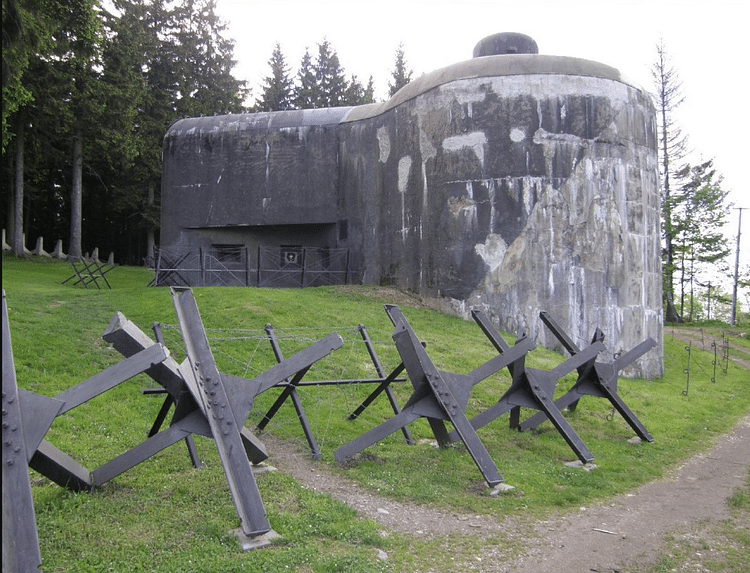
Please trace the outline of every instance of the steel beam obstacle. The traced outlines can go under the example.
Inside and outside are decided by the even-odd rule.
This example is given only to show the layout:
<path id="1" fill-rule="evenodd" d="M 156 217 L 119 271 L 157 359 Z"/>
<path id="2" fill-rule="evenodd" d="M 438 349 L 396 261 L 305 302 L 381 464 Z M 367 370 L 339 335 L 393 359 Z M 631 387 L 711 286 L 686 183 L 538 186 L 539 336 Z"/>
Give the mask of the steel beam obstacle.
<path id="1" fill-rule="evenodd" d="M 11 444 L 15 456 L 27 463 L 22 465 L 28 483 L 27 465 L 62 486 L 75 491 L 86 491 L 100 486 L 173 444 L 197 434 L 214 439 L 240 522 L 239 536 L 246 550 L 266 545 L 266 534 L 273 534 L 250 465 L 268 457 L 264 445 L 243 426 L 258 394 L 308 370 L 312 364 L 341 347 L 343 341 L 335 332 L 251 380 L 220 373 L 216 367 L 191 290 L 174 288 L 171 292 L 188 358 L 181 364 L 176 363 L 162 344 L 151 340 L 120 313 L 116 315 L 104 335 L 126 359 L 51 399 L 16 388 L 4 295 L 3 302 L 3 429 L 6 448 Z M 54 419 L 68 411 L 141 373 L 147 374 L 163 387 L 176 407 L 169 428 L 151 433 L 147 440 L 93 471 L 88 470 L 44 439 Z M 6 468 L 16 465 L 3 451 L 12 463 L 3 463 L 3 516 L 6 511 L 6 484 L 17 484 L 12 475 L 6 482 Z M 26 516 L 19 527 L 19 532 L 36 526 Z M 14 485 L 10 497 L 23 499 L 23 491 Z M 12 409 L 5 406 L 8 399 L 21 414 L 14 419 Z M 6 430 L 13 432 L 12 437 L 5 437 Z M 13 387 L 19 397 L 14 398 Z"/>
<path id="2" fill-rule="evenodd" d="M 592 363 L 604 347 L 600 340 L 595 342 L 550 371 L 528 368 L 525 364 L 525 355 L 509 364 L 508 368 L 512 378 L 511 386 L 501 397 L 496 404 L 470 420 L 473 428 L 478 429 L 491 422 L 506 413 L 510 411 L 510 427 L 521 430 L 520 411 L 522 407 L 540 411 L 545 418 L 550 420 L 581 462 L 586 463 L 593 461 L 594 457 L 563 416 L 554 400 L 555 387 L 559 379 L 583 365 Z M 493 345 L 502 356 L 512 349 L 504 340 L 486 315 L 480 311 L 474 309 L 472 316 Z M 457 439 L 452 434 L 451 439 Z"/>
<path id="3" fill-rule="evenodd" d="M 583 396 L 606 398 L 620 414 L 639 437 L 644 441 L 653 442 L 653 437 L 620 397 L 617 390 L 619 373 L 657 344 L 652 338 L 648 338 L 629 351 L 616 357 L 613 362 L 606 363 L 590 359 L 578 367 L 578 379 L 572 388 L 555 402 L 555 406 L 561 410 L 566 407 L 569 411 L 574 411 Z M 581 351 L 559 324 L 546 312 L 540 312 L 540 318 L 570 354 L 574 357 L 580 355 Z M 543 411 L 525 420 L 520 426 L 520 430 L 533 429 L 548 418 Z M 603 342 L 604 334 L 597 328 L 591 342 Z"/>
<path id="4" fill-rule="evenodd" d="M 89 472 L 69 456 L 48 442 L 44 438 L 55 418 L 145 371 L 168 358 L 168 351 L 161 345 L 154 345 L 101 372 L 53 398 L 18 389 L 13 359 L 6 299 L 3 291 L 3 407 L 2 411 L 3 439 L 3 571 L 35 571 L 41 564 L 28 471 L 29 466 L 56 483 L 75 491 L 89 490 L 99 484 L 95 473 Z"/>
<path id="5" fill-rule="evenodd" d="M 619 372 L 656 345 L 650 338 L 610 363 L 595 361 L 603 347 L 603 334 L 598 328 L 589 346 L 580 350 L 547 312 L 539 316 L 572 356 L 550 372 L 525 367 L 525 358 L 535 345 L 523 335 L 518 337 L 513 347 L 507 344 L 484 314 L 475 310 L 472 316 L 500 354 L 465 376 L 437 369 L 398 307 L 386 304 L 385 309 L 394 326 L 393 339 L 402 362 L 387 376 L 364 329 L 359 328 L 379 377 L 372 380 L 302 381 L 312 365 L 343 345 L 342 339 L 334 333 L 284 361 L 271 328 L 266 328 L 279 364 L 251 380 L 221 373 L 216 366 L 192 291 L 188 288 L 172 288 L 172 296 L 187 356 L 182 365 L 175 362 L 157 334 L 156 343 L 118 312 L 103 337 L 124 356 L 124 360 L 51 399 L 17 388 L 5 295 L 3 291 L 3 545 L 14 549 L 3 553 L 3 570 L 36 571 L 41 562 L 27 467 L 33 468 L 61 486 L 78 492 L 98 487 L 178 441 L 185 439 L 197 466 L 191 436 L 197 434 L 214 439 L 240 522 L 241 535 L 249 541 L 245 548 L 263 547 L 266 534 L 272 534 L 250 465 L 268 458 L 265 446 L 244 425 L 258 395 L 274 387 L 285 389 L 263 419 L 266 424 L 287 398 L 296 403 L 296 390 L 299 386 L 368 382 L 379 385 L 348 418 L 355 419 L 381 393 L 386 392 L 395 416 L 334 452 L 337 462 L 350 457 L 401 429 L 408 442 L 412 442 L 406 426 L 417 418 L 426 418 L 441 448 L 459 440 L 463 442 L 490 487 L 504 481 L 493 461 L 475 431 L 510 410 L 510 427 L 528 430 L 549 419 L 583 463 L 594 459 L 560 412 L 564 408 L 574 410 L 582 396 L 606 397 L 643 441 L 654 440 L 616 392 Z M 146 441 L 91 472 L 44 439 L 55 418 L 143 372 L 159 384 L 168 397 Z M 469 421 L 465 413 L 472 387 L 506 367 L 512 375 L 511 388 L 491 407 Z M 414 392 L 400 410 L 389 386 L 406 370 Z M 556 401 L 553 397 L 557 380 L 576 369 L 579 377 L 572 389 Z M 313 454 L 319 452 L 300 405 L 297 410 Z M 520 407 L 535 409 L 539 412 L 520 424 Z M 167 430 L 160 429 L 172 404 L 176 408 Z M 454 431 L 448 432 L 445 421 L 451 422 Z"/>
<path id="6" fill-rule="evenodd" d="M 41 557 L 29 475 L 26 442 L 26 432 L 22 422 L 22 415 L 13 357 L 5 291 L 2 294 L 2 502 L 2 571 L 24 573 L 37 572 L 42 562 Z"/>
<path id="7" fill-rule="evenodd" d="M 72 458 L 45 440 L 44 437 L 55 418 L 147 370 L 157 364 L 164 361 L 169 355 L 168 350 L 161 345 L 153 345 L 52 398 L 45 397 L 21 390 L 21 400 L 27 434 L 27 451 L 30 455 L 29 466 L 61 486 L 76 491 L 88 490 L 102 485 L 121 471 L 110 476 L 107 470 L 111 468 L 111 462 L 90 473 Z"/>
<path id="8" fill-rule="evenodd" d="M 337 334 L 332 334 L 250 380 L 219 372 L 212 354 L 199 312 L 191 289 L 172 287 L 171 292 L 187 356 L 186 360 L 178 365 L 172 361 L 146 372 L 165 388 L 175 405 L 175 412 L 169 427 L 149 438 L 142 446 L 149 452 L 148 443 L 153 442 L 160 445 L 160 436 L 168 435 L 169 445 L 186 437 L 187 431 L 214 439 L 240 523 L 241 532 L 246 538 L 255 539 L 270 533 L 271 528 L 249 463 L 258 463 L 267 458 L 265 447 L 244 425 L 258 395 L 287 379 L 301 378 L 314 363 L 342 346 L 343 342 Z M 156 344 L 120 314 L 104 335 L 122 354 L 127 355 L 145 346 Z M 114 468 L 119 467 L 119 460 L 113 460 Z"/>
<path id="9" fill-rule="evenodd" d="M 179 425 L 181 420 L 198 408 L 198 403 L 188 387 L 177 363 L 169 356 L 165 361 L 145 371 L 161 388 L 143 392 L 147 394 L 163 393 L 167 395 L 163 404 L 148 434 L 149 439 L 157 435 L 172 405 L 176 406 L 170 426 Z M 127 357 L 157 344 L 121 313 L 117 312 L 102 338 L 112 344 L 114 348 Z M 249 460 L 257 465 L 268 457 L 264 444 L 259 440 L 245 427 L 241 426 L 241 435 L 245 451 Z M 194 466 L 199 468 L 200 462 L 195 452 L 192 438 L 192 432 L 211 438 L 212 434 L 207 431 L 188 432 L 184 437 Z"/>
<path id="10" fill-rule="evenodd" d="M 466 417 L 465 412 L 472 387 L 523 356 L 534 346 L 529 340 L 522 340 L 508 352 L 498 356 L 466 375 L 440 371 L 435 367 L 404 316 L 396 306 L 386 305 L 385 309 L 395 328 L 393 338 L 413 387 L 413 393 L 401 410 L 394 417 L 338 449 L 334 454 L 338 462 L 353 456 L 419 418 L 426 418 L 440 447 L 446 447 L 450 441 L 445 421 L 451 422 L 458 437 L 464 444 L 488 485 L 492 487 L 504 481 L 497 467 Z"/>
<path id="11" fill-rule="evenodd" d="M 250 538 L 267 533 L 271 530 L 244 448 L 240 430 L 251 410 L 256 396 L 288 378 L 298 376 L 307 371 L 312 364 L 343 345 L 343 340 L 335 333 L 258 376 L 251 381 L 220 373 L 214 361 L 192 291 L 187 288 L 172 288 L 173 299 L 188 358 L 179 368 L 192 395 L 209 424 L 241 524 L 242 532 Z"/>
<path id="12" fill-rule="evenodd" d="M 308 422 L 300 399 L 297 392 L 299 388 L 309 386 L 330 386 L 358 384 L 374 384 L 378 385 L 348 417 L 349 420 L 354 420 L 364 412 L 369 405 L 373 403 L 380 394 L 385 393 L 395 414 L 399 414 L 400 410 L 390 385 L 394 382 L 405 382 L 406 378 L 399 378 L 404 369 L 403 361 L 387 375 L 366 330 L 365 326 L 360 324 L 357 329 L 364 343 L 379 378 L 335 380 L 303 380 L 299 377 L 284 380 L 279 386 L 283 388 L 282 392 L 257 425 L 257 430 L 262 432 L 287 400 L 291 400 L 295 409 L 313 457 L 317 460 L 321 459 L 321 452 Z M 284 358 L 272 325 L 266 324 L 265 331 L 277 361 L 281 362 Z M 413 444 L 414 442 L 407 427 L 403 427 L 402 431 L 408 444 Z"/>

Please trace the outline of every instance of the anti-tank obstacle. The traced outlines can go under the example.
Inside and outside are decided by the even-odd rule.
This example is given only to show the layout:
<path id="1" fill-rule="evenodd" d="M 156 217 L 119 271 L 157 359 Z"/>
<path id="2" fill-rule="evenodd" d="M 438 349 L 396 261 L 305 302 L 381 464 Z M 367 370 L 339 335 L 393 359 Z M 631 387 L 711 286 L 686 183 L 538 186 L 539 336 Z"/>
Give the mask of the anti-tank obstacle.
<path id="1" fill-rule="evenodd" d="M 188 357 L 181 365 L 176 363 L 162 344 L 154 342 L 118 312 L 105 335 L 126 358 L 112 367 L 52 398 L 17 389 L 14 376 L 6 375 L 8 361 L 4 360 L 3 397 L 12 396 L 10 382 L 19 396 L 20 415 L 18 420 L 10 422 L 10 409 L 3 405 L 4 428 L 24 436 L 23 440 L 11 441 L 18 451 L 28 483 L 26 464 L 60 485 L 75 491 L 84 491 L 99 487 L 166 448 L 194 434 L 206 436 L 215 442 L 240 522 L 239 535 L 246 549 L 265 546 L 273 534 L 252 473 L 251 462 L 257 463 L 268 457 L 263 444 L 245 429 L 244 425 L 257 395 L 298 374 L 342 345 L 342 340 L 335 332 L 250 380 L 220 373 L 214 361 L 191 289 L 172 289 L 172 295 Z M 55 418 L 141 373 L 147 374 L 164 388 L 177 406 L 168 428 L 157 432 L 142 443 L 93 471 L 89 471 L 69 456 L 46 441 L 44 437 Z M 3 353 L 10 353 L 10 336 L 5 301 L 3 297 Z M 21 498 L 21 491 L 7 495 L 3 492 L 3 511 L 5 515 L 6 499 Z M 3 464 L 4 478 L 8 464 Z"/>
<path id="2" fill-rule="evenodd" d="M 521 429 L 520 418 L 520 411 L 522 407 L 539 411 L 549 419 L 582 463 L 589 463 L 595 458 L 561 413 L 559 408 L 553 400 L 557 383 L 562 377 L 584 365 L 590 365 L 604 348 L 602 341 L 596 340 L 590 345 L 550 371 L 528 368 L 525 364 L 525 355 L 507 366 L 513 380 L 511 386 L 494 405 L 472 419 L 471 424 L 476 429 L 480 428 L 496 419 L 505 413 L 510 412 L 510 428 Z M 472 316 L 493 345 L 503 355 L 512 349 L 504 340 L 483 312 L 474 310 Z"/>
<path id="3" fill-rule="evenodd" d="M 279 396 L 257 425 L 257 431 L 262 432 L 286 401 L 291 400 L 311 451 L 313 459 L 320 460 L 322 454 L 308 422 L 303 406 L 297 392 L 299 388 L 314 386 L 347 386 L 353 384 L 378 384 L 347 419 L 353 420 L 360 416 L 375 400 L 380 394 L 385 393 L 391 407 L 396 415 L 401 412 L 390 385 L 395 382 L 406 382 L 405 378 L 399 377 L 405 368 L 403 362 L 386 375 L 385 370 L 370 339 L 365 326 L 361 324 L 356 328 L 367 350 L 368 355 L 377 374 L 378 378 L 322 380 L 303 380 L 298 376 L 292 379 L 287 379 L 279 385 L 283 389 Z M 277 361 L 283 361 L 283 355 L 272 325 L 266 324 L 265 331 Z M 408 428 L 404 426 L 402 432 L 408 445 L 414 443 Z"/>
<path id="4" fill-rule="evenodd" d="M 250 380 L 218 372 L 192 290 L 185 288 L 172 288 L 172 296 L 188 359 L 176 368 L 183 385 L 175 389 L 170 371 L 170 380 L 155 378 L 170 393 L 176 404 L 175 413 L 169 430 L 182 419 L 200 414 L 203 427 L 200 433 L 214 439 L 240 522 L 242 532 L 250 541 L 270 533 L 271 529 L 249 462 L 258 463 L 267 457 L 264 445 L 243 426 L 252 409 L 257 396 L 287 379 L 304 376 L 311 365 L 342 346 L 343 342 L 335 332 Z M 109 331 L 105 336 L 123 353 L 129 352 L 138 336 L 131 330 L 118 329 Z M 146 441 L 155 439 L 162 432 Z"/>
<path id="5" fill-rule="evenodd" d="M 564 395 L 555 401 L 555 406 L 561 410 L 566 407 L 569 411 L 574 411 L 583 395 L 608 399 L 629 425 L 643 441 L 653 442 L 654 438 L 618 394 L 617 387 L 618 378 L 621 371 L 655 346 L 656 342 L 650 337 L 629 351 L 616 357 L 609 363 L 590 360 L 578 367 L 578 379 L 572 388 Z M 579 355 L 581 351 L 568 335 L 548 312 L 540 312 L 540 318 L 570 354 L 574 357 Z M 520 426 L 521 431 L 534 428 L 546 420 L 545 412 L 541 412 L 525 420 Z M 591 343 L 604 340 L 604 334 L 597 327 Z"/>
<path id="6" fill-rule="evenodd" d="M 444 421 L 451 422 L 459 439 L 463 442 L 488 485 L 492 487 L 502 482 L 503 478 L 489 454 L 466 417 L 465 411 L 472 387 L 526 354 L 534 345 L 528 340 L 519 341 L 513 349 L 493 359 L 466 375 L 440 371 L 436 368 L 404 316 L 396 306 L 386 305 L 386 311 L 395 328 L 393 339 L 411 381 L 414 391 L 401 410 L 394 417 L 340 448 L 334 453 L 338 462 L 351 457 L 416 420 L 422 417 L 426 418 L 439 445 L 443 448 L 451 442 Z"/>
<path id="7" fill-rule="evenodd" d="M 505 341 L 485 314 L 476 310 L 472 312 L 472 317 L 499 353 L 497 357 L 466 376 L 437 370 L 406 320 L 396 306 L 386 306 L 386 311 L 396 327 L 393 337 L 415 391 L 399 414 L 337 450 L 335 456 L 338 462 L 351 457 L 420 417 L 426 418 L 440 447 L 459 441 L 464 443 L 486 481 L 492 487 L 503 480 L 477 434 L 477 430 L 509 412 L 511 428 L 521 430 L 530 429 L 549 419 L 582 463 L 591 463 L 594 457 L 563 415 L 562 408 L 574 409 L 582 395 L 606 397 L 644 441 L 654 440 L 619 396 L 616 389 L 618 372 L 656 345 L 650 338 L 610 363 L 598 362 L 597 358 L 604 349 L 603 334 L 598 330 L 591 344 L 579 350 L 545 311 L 540 316 L 567 348 L 572 356 L 550 371 L 530 368 L 525 365 L 526 355 L 536 346 L 524 335 L 519 334 L 513 347 Z M 466 420 L 466 408 L 472 387 L 504 367 L 508 368 L 512 379 L 511 386 L 495 404 L 470 420 Z M 574 370 L 578 372 L 578 380 L 572 389 L 558 400 L 554 399 L 556 386 L 559 380 Z M 520 417 L 521 408 L 536 409 L 537 413 L 521 423 Z M 445 421 L 450 421 L 455 428 L 450 432 L 445 429 Z"/>
<path id="8" fill-rule="evenodd" d="M 129 379 L 167 358 L 168 352 L 160 344 L 136 353 L 129 358 L 52 398 L 46 397 L 18 388 L 13 357 L 5 292 L 3 291 L 2 317 L 3 373 L 2 380 L 3 471 L 2 475 L 3 493 L 3 571 L 37 571 L 41 563 L 28 468 L 33 468 L 60 485 L 75 491 L 92 489 L 96 484 L 96 477 L 63 452 L 43 439 L 55 418 Z"/>
<path id="9" fill-rule="evenodd" d="M 5 297 L 3 292 L 3 437 L 5 442 L 3 472 L 3 516 L 14 522 L 14 532 L 36 531 L 33 513 L 16 506 L 10 512 L 8 500 L 30 499 L 27 465 L 60 485 L 78 492 L 99 487 L 172 444 L 196 434 L 214 439 L 240 522 L 239 535 L 246 549 L 264 546 L 274 534 L 271 529 L 250 467 L 269 457 L 263 442 L 244 426 L 258 395 L 274 387 L 283 391 L 264 418 L 265 424 L 288 398 L 294 402 L 297 388 L 307 385 L 374 383 L 378 386 L 349 417 L 354 420 L 381 392 L 387 394 L 395 416 L 334 452 L 337 462 L 349 458 L 400 429 L 412 444 L 407 427 L 414 419 L 425 418 L 441 448 L 461 440 L 490 487 L 504 480 L 475 431 L 510 411 L 510 428 L 528 430 L 549 419 L 583 463 L 594 459 L 560 411 L 574 409 L 583 395 L 607 398 L 644 442 L 654 440 L 616 392 L 619 372 L 656 345 L 650 338 L 609 363 L 596 361 L 603 347 L 603 334 L 597 329 L 590 345 L 580 350 L 547 312 L 539 316 L 572 356 L 551 371 L 527 368 L 524 358 L 536 346 L 525 336 L 519 334 L 513 347 L 505 342 L 486 316 L 477 310 L 471 314 L 499 354 L 467 375 L 438 370 L 402 313 L 395 305 L 384 307 L 394 327 L 393 340 L 402 362 L 386 375 L 363 326 L 358 327 L 379 377 L 365 380 L 303 380 L 312 365 L 343 345 L 343 340 L 335 333 L 284 360 L 270 326 L 266 330 L 279 363 L 251 380 L 219 372 L 191 289 L 172 288 L 172 296 L 187 357 L 180 365 L 172 358 L 157 331 L 157 343 L 118 312 L 102 337 L 124 356 L 124 360 L 51 399 L 16 388 Z M 43 438 L 56 417 L 142 373 L 150 376 L 168 397 L 147 440 L 91 472 Z M 494 405 L 470 420 L 465 415 L 472 388 L 507 366 L 512 376 L 511 386 Z M 25 540 L 10 540 L 19 550 L 9 558 L 35 563 L 39 545 L 36 537 L 20 533 Z M 389 388 L 405 370 L 414 390 L 401 410 Z M 579 377 L 571 390 L 554 401 L 556 381 L 576 369 Z M 320 452 L 303 415 L 299 417 L 313 454 Z M 519 411 L 524 407 L 539 411 L 521 423 Z M 167 428 L 160 429 L 172 404 L 176 408 Z M 454 429 L 449 432 L 444 422 L 450 422 Z"/>
<path id="10" fill-rule="evenodd" d="M 2 499 L 2 571 L 15 571 L 19 573 L 36 572 L 42 563 L 28 468 L 26 433 L 22 420 L 22 412 L 12 350 L 5 291 L 2 294 Z"/>

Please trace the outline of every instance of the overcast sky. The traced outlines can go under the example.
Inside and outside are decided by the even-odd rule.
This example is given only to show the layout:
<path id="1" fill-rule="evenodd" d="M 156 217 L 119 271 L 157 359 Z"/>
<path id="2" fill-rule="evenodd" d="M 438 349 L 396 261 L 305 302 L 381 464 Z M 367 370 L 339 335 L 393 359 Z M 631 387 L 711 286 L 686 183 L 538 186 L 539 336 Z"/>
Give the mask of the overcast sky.
<path id="1" fill-rule="evenodd" d="M 746 100 L 748 81 L 748 25 L 750 13 L 746 0 L 515 0 L 381 0 L 374 2 L 331 0 L 217 0 L 219 14 L 229 26 L 229 34 L 235 41 L 236 77 L 247 80 L 256 97 L 263 79 L 271 71 L 268 62 L 275 44 L 279 43 L 293 75 L 307 47 L 314 59 L 318 44 L 327 39 L 335 49 L 348 77 L 354 73 L 364 85 L 372 74 L 378 98 L 385 98 L 399 43 L 403 43 L 407 64 L 416 76 L 471 58 L 475 43 L 496 32 L 522 32 L 536 39 L 541 54 L 578 57 L 597 61 L 617 68 L 625 77 L 651 91 L 653 84 L 651 73 L 658 43 L 662 39 L 682 82 L 684 100 L 677 118 L 694 154 L 693 164 L 712 157 L 736 207 L 750 207 L 750 188 L 745 171 L 748 160 L 744 135 L 750 133 Z M 743 211 L 742 265 L 750 264 L 750 211 Z M 736 238 L 738 223 L 736 209 L 725 232 Z"/>

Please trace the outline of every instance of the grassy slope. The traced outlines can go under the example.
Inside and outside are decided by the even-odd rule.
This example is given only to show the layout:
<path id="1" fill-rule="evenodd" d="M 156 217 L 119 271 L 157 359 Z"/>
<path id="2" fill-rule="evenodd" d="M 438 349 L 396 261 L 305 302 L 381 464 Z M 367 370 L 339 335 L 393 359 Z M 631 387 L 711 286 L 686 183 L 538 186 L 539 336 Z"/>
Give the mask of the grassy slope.
<path id="1" fill-rule="evenodd" d="M 706 447 L 750 409 L 749 373 L 731 365 L 711 383 L 713 354 L 693 349 L 690 391 L 685 397 L 685 344 L 666 336 L 663 380 L 620 380 L 620 394 L 657 440 L 653 444 L 631 445 L 632 430 L 602 400 L 586 399 L 568 419 L 597 459 L 598 472 L 579 472 L 561 464 L 575 457 L 549 423 L 537 434 L 509 431 L 506 416 L 478 432 L 507 482 L 518 487 L 513 494 L 490 499 L 482 478 L 463 447 L 440 450 L 405 447 L 399 432 L 366 451 L 368 455 L 348 469 L 336 467 L 332 452 L 387 417 L 387 407 L 380 403 L 354 424 L 343 419 L 367 392 L 360 388 L 320 388 L 303 393 L 305 407 L 323 451 L 323 463 L 385 496 L 499 517 L 526 515 L 536 518 L 554 511 L 564 511 L 628 490 L 660 476 L 684 458 Z M 46 571 L 278 571 L 403 571 L 415 560 L 444 568 L 453 552 L 469 554 L 477 549 L 473 540 L 432 543 L 394 535 L 381 536 L 377 524 L 360 520 L 344 505 L 304 489 L 283 474 L 264 474 L 258 481 L 272 527 L 283 536 L 277 547 L 244 555 L 227 532 L 238 524 L 213 444 L 198 437 L 198 449 L 207 467 L 193 471 L 183 446 L 173 447 L 117 478 L 94 494 L 72 495 L 32 472 L 41 548 Z M 195 288 L 200 311 L 222 371 L 246 377 L 274 362 L 265 343 L 259 340 L 266 322 L 278 329 L 285 356 L 336 329 L 347 341 L 347 346 L 309 373 L 312 379 L 372 375 L 352 328 L 365 323 L 387 369 L 399 362 L 389 338 L 392 329 L 381 304 L 397 301 L 439 368 L 465 374 L 493 356 L 493 351 L 476 325 L 423 308 L 408 308 L 408 297 L 370 287 L 326 288 L 299 290 Z M 146 269 L 122 267 L 109 274 L 114 290 L 87 290 L 59 284 L 70 274 L 68 264 L 51 261 L 24 262 L 3 256 L 3 275 L 19 386 L 51 397 L 117 362 L 120 356 L 99 338 L 116 311 L 120 311 L 147 332 L 155 321 L 164 324 L 168 348 L 181 360 L 176 321 L 168 289 L 145 287 L 151 276 Z M 140 390 L 154 384 L 143 375 L 56 419 L 48 438 L 91 470 L 143 440 L 161 401 L 140 396 Z M 494 403 L 509 383 L 505 373 L 498 380 L 481 383 L 473 391 L 468 408 L 474 413 Z M 269 430 L 304 445 L 291 407 L 285 406 Z M 527 359 L 530 367 L 551 368 L 563 358 L 538 348 Z M 428 424 L 418 420 L 411 429 L 416 438 L 431 438 Z M 258 399 L 249 427 L 273 397 L 270 392 Z M 376 559 L 377 548 L 390 554 L 387 563 Z M 407 386 L 396 388 L 401 402 L 409 395 Z M 559 385 L 563 389 L 574 381 L 571 376 Z M 240 329 L 247 331 L 240 341 L 235 338 Z"/>

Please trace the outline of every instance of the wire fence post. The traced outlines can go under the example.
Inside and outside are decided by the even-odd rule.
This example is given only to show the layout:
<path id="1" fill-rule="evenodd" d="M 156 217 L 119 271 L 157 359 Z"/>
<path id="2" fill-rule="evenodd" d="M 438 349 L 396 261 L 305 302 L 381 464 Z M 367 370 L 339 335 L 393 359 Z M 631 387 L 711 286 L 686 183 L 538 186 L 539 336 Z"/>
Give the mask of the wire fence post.
<path id="1" fill-rule="evenodd" d="M 715 340 L 713 340 L 711 345 L 713 349 L 714 355 L 713 362 L 712 360 L 713 370 L 713 375 L 711 379 L 711 380 L 714 384 L 716 381 L 716 370 L 718 359 L 718 350 L 717 345 Z"/>
<path id="2" fill-rule="evenodd" d="M 683 396 L 688 396 L 689 391 L 690 379 L 690 366 L 692 350 L 692 342 L 689 342 L 688 346 L 684 347 L 687 352 L 687 365 L 683 372 L 687 375 L 686 382 L 686 388 L 682 392 Z"/>
<path id="3" fill-rule="evenodd" d="M 199 251 L 200 276 L 201 278 L 200 286 L 205 286 L 205 259 L 203 249 L 204 248 L 200 246 Z"/>
<path id="4" fill-rule="evenodd" d="M 723 359 L 724 363 L 723 368 L 723 374 L 727 374 L 728 369 L 729 351 L 729 341 L 728 337 L 725 332 L 722 333 L 723 341 Z"/>

